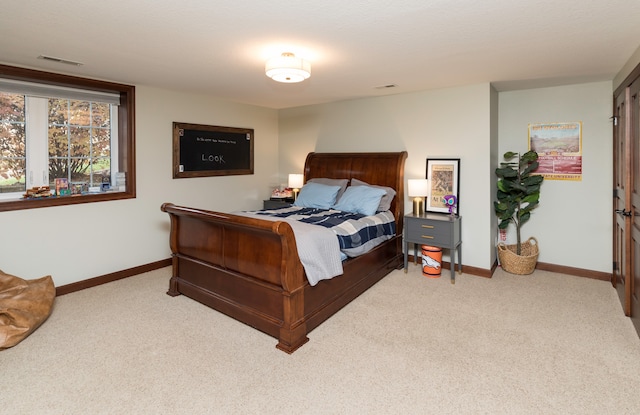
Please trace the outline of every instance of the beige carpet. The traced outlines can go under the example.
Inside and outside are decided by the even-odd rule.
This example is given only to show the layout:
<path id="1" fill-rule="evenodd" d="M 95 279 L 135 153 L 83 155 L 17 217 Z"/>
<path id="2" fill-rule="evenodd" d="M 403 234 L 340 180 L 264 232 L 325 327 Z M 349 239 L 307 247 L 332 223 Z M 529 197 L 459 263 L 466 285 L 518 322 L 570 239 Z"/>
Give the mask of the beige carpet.
<path id="1" fill-rule="evenodd" d="M 624 317 L 615 290 L 606 282 L 538 271 L 530 276 L 515 276 L 498 271 L 492 279 L 459 274 L 456 285 L 450 285 L 447 272 L 435 280 L 424 278 L 413 265 L 410 272 L 395 271 L 310 334 L 310 341 L 291 356 L 275 349 L 276 340 L 182 296 L 174 298 L 165 295 L 171 270 L 167 268 L 57 298 L 52 316 L 35 333 L 14 348 L 0 352 L 0 414 L 506 414 L 640 414 L 640 342 L 628 318 Z"/>

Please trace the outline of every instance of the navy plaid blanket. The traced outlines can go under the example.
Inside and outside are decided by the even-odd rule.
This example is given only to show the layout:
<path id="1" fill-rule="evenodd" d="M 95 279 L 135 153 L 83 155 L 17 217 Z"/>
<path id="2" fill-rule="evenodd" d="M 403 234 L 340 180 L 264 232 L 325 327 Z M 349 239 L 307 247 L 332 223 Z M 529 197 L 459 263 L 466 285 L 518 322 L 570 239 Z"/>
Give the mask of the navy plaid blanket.
<path id="1" fill-rule="evenodd" d="M 256 211 L 252 213 L 290 220 L 295 220 L 305 223 L 317 225 L 330 229 L 337 235 L 341 251 L 351 258 L 367 252 L 382 242 L 396 235 L 395 219 L 391 212 L 380 212 L 371 216 L 341 211 L 299 207 L 287 207 L 278 209 Z"/>

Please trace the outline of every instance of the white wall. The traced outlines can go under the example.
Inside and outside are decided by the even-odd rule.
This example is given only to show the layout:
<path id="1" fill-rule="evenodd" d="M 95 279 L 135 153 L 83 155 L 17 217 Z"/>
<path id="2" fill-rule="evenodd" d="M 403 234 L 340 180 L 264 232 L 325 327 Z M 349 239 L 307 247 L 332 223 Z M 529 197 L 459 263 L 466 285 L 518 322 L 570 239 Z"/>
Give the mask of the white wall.
<path id="1" fill-rule="evenodd" d="M 169 222 L 168 215 L 160 211 L 160 204 L 168 202 L 222 211 L 261 208 L 263 199 L 269 196 L 269 181 L 277 179 L 278 165 L 278 123 L 276 110 L 232 103 L 204 96 L 136 86 L 136 142 L 137 198 L 126 200 L 6 212 L 0 213 L 0 226 L 2 230 L 0 267 L 3 271 L 29 279 L 52 275 L 57 286 L 63 285 L 169 258 L 170 254 L 168 236 Z M 172 179 L 172 124 L 179 122 L 250 128 L 255 130 L 255 167 L 253 175 L 179 179 Z"/>
<path id="2" fill-rule="evenodd" d="M 540 206 L 533 211 L 530 221 L 522 226 L 522 240 L 534 235 L 540 244 L 539 262 L 548 263 L 611 273 L 612 261 L 612 184 L 613 154 L 611 115 L 612 109 L 612 82 L 599 82 L 548 88 L 503 92 L 499 96 L 499 162 L 506 151 L 524 152 L 528 149 L 528 123 L 582 121 L 583 170 L 582 181 L 561 181 L 547 180 L 542 184 Z"/>
<path id="3" fill-rule="evenodd" d="M 409 151 L 405 167 L 405 179 L 426 177 L 426 158 L 460 158 L 460 212 L 463 218 L 462 229 L 462 256 L 464 264 L 488 270 L 491 265 L 491 246 L 487 241 L 491 239 L 492 193 L 490 185 L 491 157 L 491 87 L 488 83 L 469 86 L 346 101 L 281 110 L 279 114 L 280 146 L 279 152 L 281 180 L 285 180 L 286 173 L 302 172 L 306 153 L 313 151 L 357 152 L 374 151 Z M 411 204 L 408 197 L 405 201 L 405 212 L 411 212 Z"/>

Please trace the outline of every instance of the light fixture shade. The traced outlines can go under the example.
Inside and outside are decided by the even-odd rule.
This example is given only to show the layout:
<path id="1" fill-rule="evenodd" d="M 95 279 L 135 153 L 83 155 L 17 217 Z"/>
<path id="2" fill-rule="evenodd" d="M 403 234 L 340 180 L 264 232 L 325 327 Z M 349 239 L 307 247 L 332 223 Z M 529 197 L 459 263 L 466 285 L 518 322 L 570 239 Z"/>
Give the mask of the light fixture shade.
<path id="1" fill-rule="evenodd" d="M 289 83 L 294 83 L 301 82 L 310 77 L 311 70 L 311 66 L 309 62 L 303 59 L 297 57 L 292 53 L 287 53 L 281 54 L 283 55 L 267 60 L 265 67 L 265 72 L 267 76 L 278 82 Z"/>
<path id="2" fill-rule="evenodd" d="M 303 187 L 304 182 L 304 178 L 303 174 L 289 174 L 288 179 L 288 186 L 293 189 L 299 189 Z"/>
<path id="3" fill-rule="evenodd" d="M 425 197 L 429 195 L 429 187 L 427 179 L 408 179 L 408 197 Z"/>

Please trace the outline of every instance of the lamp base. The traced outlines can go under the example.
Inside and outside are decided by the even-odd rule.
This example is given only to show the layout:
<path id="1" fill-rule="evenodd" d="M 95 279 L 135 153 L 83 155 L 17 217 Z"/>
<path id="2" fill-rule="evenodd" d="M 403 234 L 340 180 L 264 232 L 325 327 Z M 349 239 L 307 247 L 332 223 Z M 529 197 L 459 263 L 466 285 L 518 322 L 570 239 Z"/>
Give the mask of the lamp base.
<path id="1" fill-rule="evenodd" d="M 416 217 L 425 213 L 424 203 L 424 199 L 420 197 L 415 197 L 413 200 L 413 213 Z"/>

